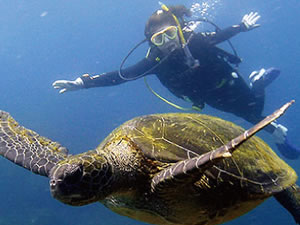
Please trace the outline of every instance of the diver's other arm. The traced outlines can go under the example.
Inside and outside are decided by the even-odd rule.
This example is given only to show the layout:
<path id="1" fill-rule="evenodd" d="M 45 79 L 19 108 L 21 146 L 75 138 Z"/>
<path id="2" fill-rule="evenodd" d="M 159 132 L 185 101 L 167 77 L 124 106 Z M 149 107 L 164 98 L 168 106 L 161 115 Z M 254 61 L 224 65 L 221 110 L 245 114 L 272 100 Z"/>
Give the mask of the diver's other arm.
<path id="1" fill-rule="evenodd" d="M 63 93 L 69 91 L 75 91 L 84 88 L 83 80 L 80 77 L 73 81 L 69 80 L 59 80 L 55 81 L 52 85 L 55 89 L 59 89 L 59 93 Z"/>
<path id="2" fill-rule="evenodd" d="M 251 12 L 251 13 L 244 15 L 240 24 L 236 25 L 223 29 L 216 31 L 218 32 L 206 33 L 202 33 L 202 36 L 204 36 L 207 42 L 211 45 L 215 45 L 227 40 L 231 38 L 241 32 L 245 32 L 259 27 L 261 25 L 256 23 L 260 18 L 260 16 L 256 11 L 255 13 Z"/>
<path id="3" fill-rule="evenodd" d="M 119 78 L 118 71 L 112 71 L 114 72 L 102 73 L 104 74 L 90 76 L 89 74 L 84 74 L 80 77 L 74 80 L 59 80 L 55 81 L 52 85 L 54 89 L 60 89 L 58 93 L 62 93 L 70 91 L 76 91 L 82 89 L 96 87 L 111 86 L 120 84 L 126 81 Z"/>
<path id="4" fill-rule="evenodd" d="M 73 81 L 71 80 L 59 80 L 55 81 L 52 85 L 55 89 L 59 89 L 59 93 L 62 93 L 70 91 L 74 91 L 87 88 L 98 87 L 113 86 L 121 84 L 129 80 L 134 80 L 147 75 L 155 71 L 150 69 L 155 66 L 156 62 L 153 62 L 147 59 L 143 59 L 138 63 L 123 70 L 122 69 L 122 73 L 123 79 L 119 74 L 118 70 L 114 71 L 91 76 L 88 74 L 84 74 L 80 77 Z"/>

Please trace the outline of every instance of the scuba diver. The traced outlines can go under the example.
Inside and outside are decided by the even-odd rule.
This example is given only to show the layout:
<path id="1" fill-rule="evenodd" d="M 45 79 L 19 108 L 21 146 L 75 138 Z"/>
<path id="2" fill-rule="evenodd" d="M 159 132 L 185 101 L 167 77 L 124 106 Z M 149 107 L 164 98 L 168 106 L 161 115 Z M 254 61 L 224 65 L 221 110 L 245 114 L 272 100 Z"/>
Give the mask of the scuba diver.
<path id="1" fill-rule="evenodd" d="M 146 39 L 140 43 L 136 47 L 145 42 L 150 46 L 145 58 L 133 65 L 122 70 L 123 60 L 119 70 L 92 76 L 85 74 L 75 80 L 58 80 L 53 83 L 53 87 L 61 93 L 87 88 L 117 85 L 149 75 L 154 73 L 163 85 L 172 93 L 179 98 L 189 101 L 193 104 L 193 109 L 203 109 L 206 104 L 219 110 L 234 114 L 253 124 L 257 123 L 264 118 L 262 114 L 264 106 L 265 88 L 280 75 L 280 71 L 274 68 L 264 69 L 252 72 L 249 77 L 250 85 L 246 83 L 237 70 L 234 65 L 241 62 L 240 58 L 223 50 L 215 45 L 228 40 L 241 32 L 249 31 L 260 26 L 256 23 L 260 16 L 256 13 L 246 14 L 242 19 L 241 23 L 224 29 L 218 29 L 214 32 L 195 32 L 189 22 L 185 21 L 185 17 L 191 17 L 191 11 L 182 5 L 168 7 L 161 3 L 161 8 L 152 14 L 145 26 L 144 32 Z M 280 152 L 289 159 L 299 158 L 300 150 L 290 144 L 287 138 L 287 128 L 280 124 L 274 122 L 264 129 L 271 134 Z M 155 92 L 161 99 L 164 99 Z"/>

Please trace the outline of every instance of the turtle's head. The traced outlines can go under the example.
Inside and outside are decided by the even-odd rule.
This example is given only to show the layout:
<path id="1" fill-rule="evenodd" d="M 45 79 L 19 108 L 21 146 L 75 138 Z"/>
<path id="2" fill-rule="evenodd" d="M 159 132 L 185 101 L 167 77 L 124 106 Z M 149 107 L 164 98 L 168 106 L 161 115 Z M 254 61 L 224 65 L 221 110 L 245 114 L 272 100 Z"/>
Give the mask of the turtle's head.
<path id="1" fill-rule="evenodd" d="M 50 189 L 52 196 L 63 203 L 75 206 L 79 206 L 84 205 L 98 201 L 105 197 L 108 187 L 107 187 L 110 182 L 112 173 L 110 168 L 105 160 L 101 159 L 96 159 L 90 155 L 82 156 L 74 156 L 60 162 L 54 167 L 52 169 L 49 176 L 50 180 Z"/>

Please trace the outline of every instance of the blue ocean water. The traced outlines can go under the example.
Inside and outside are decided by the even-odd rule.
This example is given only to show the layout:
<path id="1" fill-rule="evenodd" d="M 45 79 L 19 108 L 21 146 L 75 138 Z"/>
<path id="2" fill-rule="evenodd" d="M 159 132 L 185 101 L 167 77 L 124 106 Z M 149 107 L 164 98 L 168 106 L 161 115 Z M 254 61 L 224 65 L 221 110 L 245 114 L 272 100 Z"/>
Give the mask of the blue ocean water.
<path id="1" fill-rule="evenodd" d="M 162 112 L 176 112 L 177 110 L 159 100 L 147 90 L 142 80 L 133 81 L 119 86 L 89 89 L 60 95 L 51 86 L 52 82 L 58 79 L 74 79 L 85 73 L 96 74 L 117 69 L 122 59 L 137 42 L 143 39 L 144 25 L 148 18 L 159 6 L 157 1 L 123 0 L 106 1 L 88 0 L 46 0 L 42 1 L 32 0 L 25 1 L 7 0 L 0 2 L 0 72 L 1 76 L 0 87 L 0 109 L 10 112 L 12 116 L 24 126 L 64 145 L 74 154 L 95 148 L 112 130 L 125 121 L 139 115 Z M 288 126 L 290 140 L 300 147 L 299 132 L 300 96 L 299 56 L 300 52 L 299 26 L 300 16 L 300 2 L 296 0 L 250 1 L 228 0 L 207 0 L 207 16 L 222 27 L 239 23 L 244 14 L 254 11 L 259 12 L 262 16 L 260 20 L 261 27 L 250 32 L 237 35 L 232 40 L 239 54 L 243 59 L 240 69 L 246 80 L 249 73 L 262 67 L 276 66 L 282 70 L 281 76 L 267 88 L 265 112 L 269 113 L 291 99 L 297 101 L 279 121 Z M 51 198 L 47 178 L 34 175 L 0 157 L 0 225 L 75 225 L 144 224 L 115 214 L 98 203 L 82 207 L 70 207 Z M 271 199 L 246 215 L 227 224 L 235 225 L 239 224 L 256 225 L 270 224 L 274 225 L 295 224 L 291 217 L 275 200 Z M 203 112 L 215 115 L 235 122 L 245 127 L 250 126 L 244 120 L 208 107 Z M 162 95 L 179 104 L 185 104 L 173 96 L 154 78 L 149 78 L 150 85 Z M 184 4 L 188 7 L 204 1 L 192 1 L 164 0 L 165 4 Z M 145 45 L 131 57 L 130 62 L 134 62 L 145 56 Z M 300 174 L 299 161 L 286 160 Z M 269 142 L 270 136 L 261 131 L 260 135 Z M 269 144 L 277 151 L 270 140 Z"/>

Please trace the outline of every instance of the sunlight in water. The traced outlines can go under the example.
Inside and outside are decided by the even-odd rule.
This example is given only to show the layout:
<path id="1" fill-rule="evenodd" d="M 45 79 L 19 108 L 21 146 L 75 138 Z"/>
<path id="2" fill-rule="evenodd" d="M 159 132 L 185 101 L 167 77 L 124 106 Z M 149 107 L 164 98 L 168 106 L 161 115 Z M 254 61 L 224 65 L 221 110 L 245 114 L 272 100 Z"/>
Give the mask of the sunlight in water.
<path id="1" fill-rule="evenodd" d="M 216 12 L 216 8 L 221 5 L 221 0 L 207 0 L 205 1 L 197 2 L 193 3 L 191 7 L 191 11 L 193 12 L 193 16 L 197 17 L 201 17 L 205 19 L 208 19 L 213 20 L 215 17 Z"/>
<path id="2" fill-rule="evenodd" d="M 193 3 L 191 6 L 192 16 L 195 19 L 199 19 L 197 18 L 205 19 L 210 21 L 214 21 L 218 10 L 220 6 L 222 6 L 221 0 L 205 0 L 207 1 L 198 2 L 198 1 Z M 188 24 L 189 28 L 193 30 L 197 30 L 200 31 L 209 30 L 209 26 L 207 27 L 208 24 L 202 22 L 196 21 L 198 22 L 192 21 L 191 20 Z"/>

